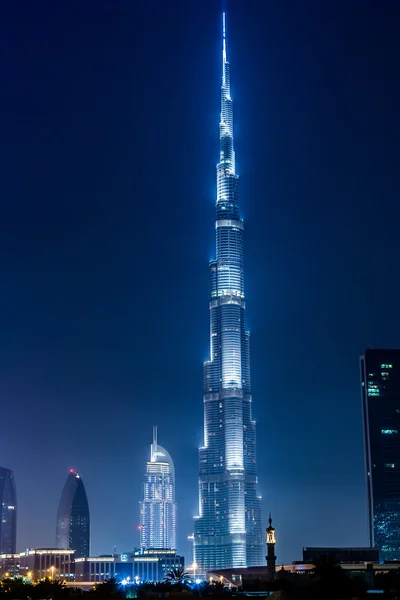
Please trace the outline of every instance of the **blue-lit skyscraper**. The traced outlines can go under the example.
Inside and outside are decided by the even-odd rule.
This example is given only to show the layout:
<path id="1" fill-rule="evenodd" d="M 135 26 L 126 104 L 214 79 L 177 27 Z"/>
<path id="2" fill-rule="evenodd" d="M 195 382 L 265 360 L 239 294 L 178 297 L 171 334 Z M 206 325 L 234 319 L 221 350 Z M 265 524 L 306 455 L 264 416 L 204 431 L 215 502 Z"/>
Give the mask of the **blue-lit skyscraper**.
<path id="1" fill-rule="evenodd" d="M 57 516 L 56 537 L 56 547 L 62 549 L 70 549 L 75 550 L 74 558 L 90 557 L 90 517 L 88 501 L 84 485 L 81 476 L 76 472 L 71 469 L 64 486 L 60 502 Z"/>
<path id="2" fill-rule="evenodd" d="M 146 463 L 146 470 L 143 491 L 143 499 L 140 503 L 140 517 L 141 547 L 145 549 L 176 549 L 176 533 L 177 507 L 175 499 L 175 471 L 174 464 L 170 455 L 157 441 L 157 427 L 153 427 L 153 442 L 150 448 L 150 461 Z"/>
<path id="3" fill-rule="evenodd" d="M 370 545 L 379 548 L 380 561 L 400 560 L 400 349 L 376 349 L 368 348 L 360 359 L 361 387 L 367 489 Z"/>
<path id="4" fill-rule="evenodd" d="M 9 469 L 0 467 L 0 496 L 1 508 L 0 531 L 0 554 L 12 554 L 16 552 L 16 531 L 17 505 L 15 481 L 13 472 Z"/>
<path id="5" fill-rule="evenodd" d="M 204 366 L 204 446 L 199 449 L 199 514 L 194 523 L 194 561 L 203 573 L 210 569 L 261 565 L 263 561 L 263 550 L 261 516 L 261 500 L 257 493 L 255 424 L 251 414 L 251 398 L 249 333 L 245 328 L 245 302 L 243 278 L 243 223 L 239 213 L 239 179 L 236 173 L 233 130 L 233 109 L 230 91 L 230 72 L 226 44 L 226 21 L 223 13 L 222 68 L 220 135 L 220 154 L 217 169 L 216 228 L 216 258 L 210 262 L 210 357 Z"/>

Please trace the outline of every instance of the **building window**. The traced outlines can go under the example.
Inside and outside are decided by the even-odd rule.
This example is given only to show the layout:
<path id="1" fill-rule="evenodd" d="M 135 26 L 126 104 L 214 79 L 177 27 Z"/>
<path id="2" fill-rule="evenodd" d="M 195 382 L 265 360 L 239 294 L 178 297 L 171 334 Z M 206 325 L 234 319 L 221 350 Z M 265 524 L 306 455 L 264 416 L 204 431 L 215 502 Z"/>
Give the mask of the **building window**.
<path id="1" fill-rule="evenodd" d="M 383 434 L 397 434 L 398 432 L 398 430 L 390 429 L 382 429 L 381 432 Z"/>
<path id="2" fill-rule="evenodd" d="M 395 464 L 393 463 L 385 463 L 385 467 L 388 468 L 394 468 L 395 466 Z"/>

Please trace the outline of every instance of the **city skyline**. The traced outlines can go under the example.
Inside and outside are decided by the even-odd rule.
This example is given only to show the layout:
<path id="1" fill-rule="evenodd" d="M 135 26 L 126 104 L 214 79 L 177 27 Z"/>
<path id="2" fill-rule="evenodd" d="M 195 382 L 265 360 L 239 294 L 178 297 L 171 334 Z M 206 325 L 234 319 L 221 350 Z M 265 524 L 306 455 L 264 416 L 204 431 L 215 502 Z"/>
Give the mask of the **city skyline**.
<path id="1" fill-rule="evenodd" d="M 221 92 L 219 130 L 220 153 L 217 168 L 216 213 L 216 254 L 209 264 L 210 357 L 204 364 L 204 442 L 199 451 L 199 513 L 194 522 L 194 561 L 202 573 L 217 568 L 256 566 L 263 564 L 264 552 L 261 518 L 261 499 L 257 491 L 256 446 L 256 424 L 252 417 L 251 375 L 250 368 L 250 332 L 246 329 L 243 254 L 243 237 L 244 223 L 240 216 L 239 193 L 239 180 L 235 165 L 233 101 L 231 95 L 230 65 L 227 48 L 227 19 L 224 11 L 221 22 Z"/>
<path id="2" fill-rule="evenodd" d="M 197 450 L 202 443 L 202 362 L 208 358 L 207 261 L 214 256 L 213 222 L 220 85 L 219 6 L 199 0 L 141 3 L 119 0 L 101 5 L 93 0 L 75 4 L 5 0 L 0 9 L 3 135 L 1 192 L 3 197 L 0 391 L 6 406 L 19 409 L 20 419 L 9 413 L 0 444 L 2 463 L 13 470 L 18 486 L 18 548 L 53 546 L 57 504 L 68 468 L 82 473 L 91 504 L 92 555 L 139 546 L 139 507 L 151 426 L 162 425 L 162 441 L 176 463 L 179 510 L 178 550 L 190 558 L 189 536 L 198 507 Z M 252 387 L 257 434 L 258 469 L 264 524 L 271 510 L 278 533 L 277 564 L 298 558 L 301 546 L 364 546 L 368 541 L 358 358 L 366 347 L 399 348 L 400 327 L 395 317 L 400 295 L 397 279 L 399 198 L 397 167 L 399 85 L 397 79 L 399 3 L 334 2 L 273 2 L 229 0 L 229 20 L 237 160 L 245 234 L 247 313 L 252 340 Z M 341 529 L 332 522 L 331 514 L 341 515 Z"/>

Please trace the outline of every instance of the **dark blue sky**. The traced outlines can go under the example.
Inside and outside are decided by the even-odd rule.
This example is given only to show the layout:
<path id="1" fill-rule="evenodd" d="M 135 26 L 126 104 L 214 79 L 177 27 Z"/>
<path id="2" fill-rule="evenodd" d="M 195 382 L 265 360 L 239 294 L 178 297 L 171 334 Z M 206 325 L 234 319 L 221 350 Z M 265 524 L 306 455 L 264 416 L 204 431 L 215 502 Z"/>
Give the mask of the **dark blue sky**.
<path id="1" fill-rule="evenodd" d="M 197 511 L 197 448 L 202 442 L 202 363 L 208 352 L 208 259 L 213 256 L 215 176 L 218 148 L 220 61 L 220 2 L 208 0 L 86 1 L 4 0 L 0 10 L 1 141 L 0 384 L 3 424 L 0 440 L 0 464 L 15 470 L 19 504 L 18 547 L 54 545 L 57 504 L 70 467 L 77 469 L 84 479 L 91 509 L 93 554 L 128 550 L 138 543 L 138 504 L 153 424 L 159 425 L 159 442 L 168 449 L 176 462 L 180 550 L 188 554 L 186 536 L 192 532 L 191 518 Z M 400 88 L 398 79 L 400 12 L 398 1 L 338 0 L 230 0 L 228 26 L 236 131 L 237 166 L 241 177 L 241 203 L 245 224 L 247 307 L 251 331 L 254 415 L 258 423 L 258 462 L 265 517 L 272 511 L 277 533 L 279 562 L 300 559 L 302 545 L 363 545 L 367 542 L 358 358 L 366 346 L 400 347 L 399 220 L 399 180 Z"/>

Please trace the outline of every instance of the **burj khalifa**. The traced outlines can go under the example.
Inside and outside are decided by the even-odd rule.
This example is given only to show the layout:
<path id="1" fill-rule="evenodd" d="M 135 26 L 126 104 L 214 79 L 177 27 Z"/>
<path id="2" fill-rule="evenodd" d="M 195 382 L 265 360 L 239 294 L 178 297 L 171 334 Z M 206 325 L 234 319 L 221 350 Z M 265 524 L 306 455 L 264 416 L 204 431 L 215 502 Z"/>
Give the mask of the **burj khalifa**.
<path id="1" fill-rule="evenodd" d="M 221 110 L 219 129 L 220 151 L 217 167 L 216 228 L 216 258 L 209 263 L 210 275 L 210 356 L 204 365 L 204 444 L 199 450 L 199 513 L 194 522 L 194 560 L 198 569 L 204 572 L 214 569 L 254 566 L 263 564 L 263 552 L 261 514 L 261 499 L 257 493 L 256 454 L 256 429 L 251 410 L 252 402 L 250 372 L 250 336 L 245 327 L 245 306 L 243 256 L 243 240 L 244 226 L 239 211 L 239 179 L 235 167 L 233 124 L 233 108 L 230 86 L 230 66 L 227 58 L 226 17 L 225 12 L 222 16 L 222 65 Z"/>

